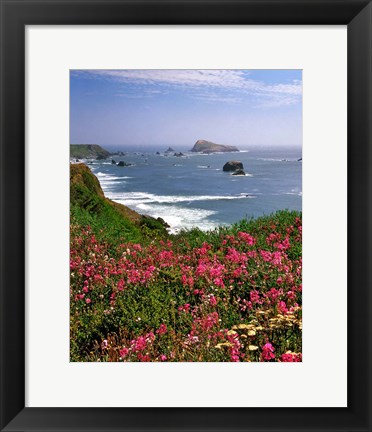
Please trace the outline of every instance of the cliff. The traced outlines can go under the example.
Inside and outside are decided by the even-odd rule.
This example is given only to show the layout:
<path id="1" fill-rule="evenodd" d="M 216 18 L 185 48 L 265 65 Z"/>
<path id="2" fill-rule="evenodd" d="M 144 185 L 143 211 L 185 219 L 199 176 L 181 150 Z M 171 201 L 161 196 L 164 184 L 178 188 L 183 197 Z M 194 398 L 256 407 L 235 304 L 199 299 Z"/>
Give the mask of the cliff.
<path id="1" fill-rule="evenodd" d="M 74 214 L 80 217 L 86 214 L 91 215 L 101 222 L 106 227 L 112 224 L 118 227 L 118 231 L 122 230 L 136 231 L 138 228 L 159 231 L 165 233 L 168 226 L 160 217 L 156 219 L 149 216 L 142 215 L 124 205 L 115 202 L 105 197 L 97 177 L 93 174 L 87 165 L 81 163 L 77 164 L 70 164 L 70 203 L 71 209 L 75 209 Z"/>
<path id="2" fill-rule="evenodd" d="M 123 217 L 133 222 L 139 222 L 142 216 L 133 210 L 121 204 L 112 201 L 105 197 L 99 182 L 97 178 L 84 163 L 70 164 L 70 201 L 71 205 L 76 205 L 85 210 L 99 215 L 103 211 L 108 208 L 110 208 Z"/>
<path id="3" fill-rule="evenodd" d="M 194 146 L 191 151 L 194 152 L 210 153 L 221 152 L 234 152 L 239 151 L 237 147 L 233 146 L 227 145 L 216 144 L 212 142 L 204 140 L 198 140 L 194 145 Z"/>

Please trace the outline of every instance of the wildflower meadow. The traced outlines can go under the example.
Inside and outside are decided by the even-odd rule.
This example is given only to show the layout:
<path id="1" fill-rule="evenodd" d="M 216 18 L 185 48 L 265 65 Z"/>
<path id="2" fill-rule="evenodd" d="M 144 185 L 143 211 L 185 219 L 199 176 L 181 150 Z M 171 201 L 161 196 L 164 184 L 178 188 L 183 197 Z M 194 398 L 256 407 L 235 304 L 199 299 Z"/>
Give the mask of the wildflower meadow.
<path id="1" fill-rule="evenodd" d="M 70 277 L 70 359 L 76 362 L 279 362 L 302 362 L 302 217 L 300 212 L 281 211 L 269 216 L 251 220 L 244 220 L 234 225 L 206 232 L 195 229 L 174 235 L 156 231 L 150 236 L 143 226 L 140 235 L 136 232 L 136 242 L 126 234 L 114 233 L 108 224 L 97 223 L 97 218 L 82 218 L 77 211 L 71 215 Z"/>

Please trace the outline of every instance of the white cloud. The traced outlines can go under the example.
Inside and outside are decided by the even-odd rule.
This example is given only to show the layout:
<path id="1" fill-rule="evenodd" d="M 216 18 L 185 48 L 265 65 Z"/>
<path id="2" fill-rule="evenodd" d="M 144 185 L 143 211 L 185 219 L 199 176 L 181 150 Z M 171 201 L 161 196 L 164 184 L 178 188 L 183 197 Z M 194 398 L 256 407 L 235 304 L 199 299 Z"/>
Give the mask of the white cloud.
<path id="1" fill-rule="evenodd" d="M 247 73 L 241 70 L 87 70 L 83 71 L 74 71 L 76 75 L 88 76 L 92 78 L 99 78 L 140 85 L 155 85 L 163 89 L 147 89 L 143 91 L 149 94 L 164 93 L 164 87 L 175 87 L 183 89 L 192 90 L 191 97 L 211 101 L 222 101 L 234 103 L 239 103 L 243 99 L 238 96 L 222 94 L 208 95 L 201 93 L 206 90 L 239 92 L 242 95 L 263 96 L 264 100 L 259 106 L 266 107 L 289 105 L 300 102 L 302 93 L 302 82 L 294 79 L 291 83 L 275 84 L 268 84 L 262 81 L 251 79 Z"/>

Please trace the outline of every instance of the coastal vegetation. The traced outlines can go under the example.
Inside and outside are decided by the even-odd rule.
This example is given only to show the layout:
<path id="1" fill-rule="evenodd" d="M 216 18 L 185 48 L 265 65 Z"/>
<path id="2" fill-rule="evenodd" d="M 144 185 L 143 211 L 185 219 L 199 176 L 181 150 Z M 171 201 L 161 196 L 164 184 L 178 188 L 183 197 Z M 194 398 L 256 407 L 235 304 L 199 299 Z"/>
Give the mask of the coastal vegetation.
<path id="1" fill-rule="evenodd" d="M 70 144 L 70 157 L 80 159 L 86 158 L 85 159 L 89 158 L 94 159 L 102 159 L 106 158 L 112 154 L 105 149 L 98 145 L 94 144 Z"/>
<path id="2" fill-rule="evenodd" d="M 127 207 L 109 200 L 104 196 L 98 180 L 85 164 L 72 164 L 70 173 L 70 359 L 75 362 L 86 361 L 114 362 L 138 361 L 275 362 L 297 362 L 302 360 L 302 212 L 280 211 L 272 215 L 250 220 L 245 219 L 233 225 L 205 232 L 197 228 L 170 235 L 163 220 L 142 216 Z"/>

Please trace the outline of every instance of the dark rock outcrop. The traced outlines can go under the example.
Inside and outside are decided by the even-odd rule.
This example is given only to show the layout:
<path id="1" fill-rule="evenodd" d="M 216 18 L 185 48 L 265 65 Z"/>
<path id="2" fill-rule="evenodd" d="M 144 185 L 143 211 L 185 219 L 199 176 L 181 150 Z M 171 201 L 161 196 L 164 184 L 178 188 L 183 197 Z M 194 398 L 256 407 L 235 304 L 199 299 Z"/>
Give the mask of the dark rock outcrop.
<path id="1" fill-rule="evenodd" d="M 164 152 L 167 153 L 172 153 L 176 151 L 171 147 L 168 147 L 168 149 Z"/>
<path id="2" fill-rule="evenodd" d="M 245 169 L 244 168 L 243 163 L 239 161 L 231 160 L 233 161 L 226 162 L 224 166 L 223 167 L 223 171 L 228 172 L 232 172 Z"/>
<path id="3" fill-rule="evenodd" d="M 233 174 L 231 175 L 238 176 L 244 176 L 246 175 L 244 171 L 245 170 L 239 169 L 237 171 L 233 172 Z"/>
<path id="4" fill-rule="evenodd" d="M 123 161 L 119 161 L 121 162 L 117 163 L 117 166 L 120 167 L 126 167 L 132 165 L 130 164 L 129 164 Z"/>
<path id="5" fill-rule="evenodd" d="M 111 163 L 114 165 L 116 165 L 116 162 L 113 158 Z"/>
<path id="6" fill-rule="evenodd" d="M 237 147 L 233 146 L 227 145 L 216 144 L 212 142 L 204 140 L 198 140 L 194 145 L 194 147 L 190 150 L 193 152 L 201 152 L 205 154 L 213 153 L 218 152 L 234 152 L 239 151 Z"/>
<path id="7" fill-rule="evenodd" d="M 177 157 L 181 157 L 186 156 L 181 152 L 177 152 L 173 154 L 175 155 L 173 156 Z"/>
<path id="8" fill-rule="evenodd" d="M 168 228 L 170 228 L 170 226 L 163 218 L 159 217 L 158 216 L 157 221 L 160 223 L 165 227 Z"/>
<path id="9" fill-rule="evenodd" d="M 159 217 L 157 218 L 147 215 L 141 215 L 141 218 L 140 225 L 149 228 L 149 229 L 162 231 L 170 227 L 163 219 Z"/>

